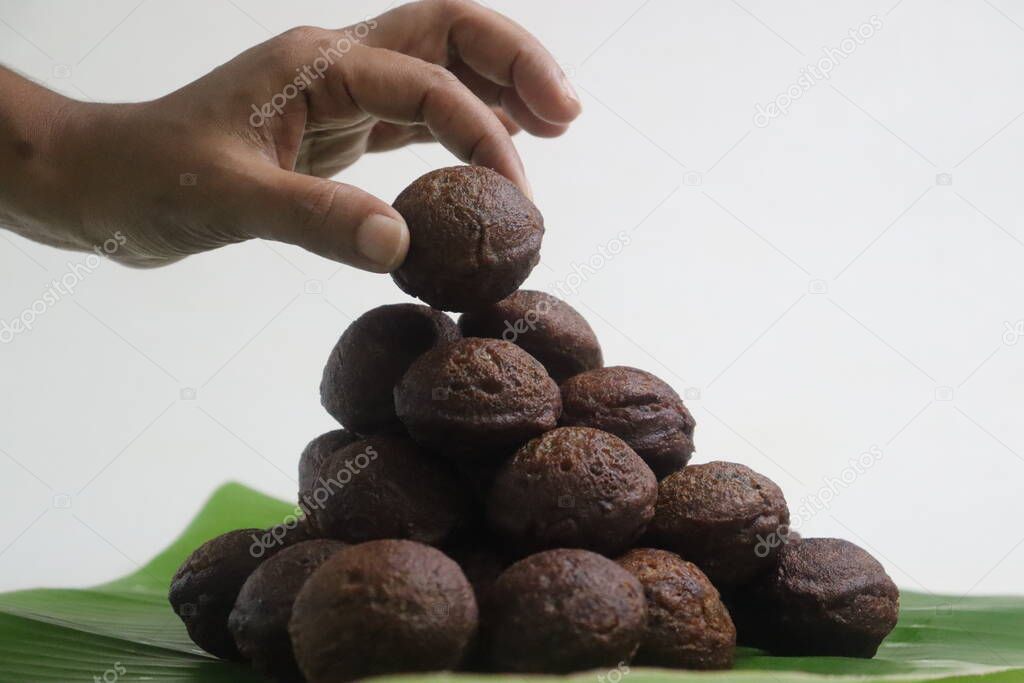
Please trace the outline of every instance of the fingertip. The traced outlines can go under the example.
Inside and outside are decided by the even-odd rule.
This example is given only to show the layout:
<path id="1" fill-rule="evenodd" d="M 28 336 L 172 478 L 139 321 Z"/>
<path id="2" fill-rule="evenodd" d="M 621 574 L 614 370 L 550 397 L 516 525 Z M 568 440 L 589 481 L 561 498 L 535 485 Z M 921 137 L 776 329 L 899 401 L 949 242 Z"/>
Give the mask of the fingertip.
<path id="1" fill-rule="evenodd" d="M 550 80 L 555 86 L 549 89 L 543 105 L 539 102 L 526 104 L 532 104 L 531 109 L 539 118 L 551 124 L 566 125 L 574 121 L 582 112 L 582 102 L 575 88 L 568 77 L 562 69 L 556 66 L 555 71 Z"/>
<path id="2" fill-rule="evenodd" d="M 522 27 L 494 10 L 480 7 L 466 11 L 451 25 L 450 38 L 461 60 L 473 70 L 496 84 L 514 88 L 532 112 L 541 119 L 553 124 L 569 124 L 583 111 L 580 98 L 553 56 L 537 39 Z"/>
<path id="3" fill-rule="evenodd" d="M 539 57 L 525 57 L 516 62 L 513 77 L 514 89 L 533 114 L 543 121 L 553 124 L 568 124 L 575 120 L 582 112 L 582 103 L 576 90 L 564 70 L 546 54 Z"/>
<path id="4" fill-rule="evenodd" d="M 562 69 L 558 69 L 558 78 L 562 91 L 564 102 L 564 107 L 567 119 L 557 123 L 568 123 L 577 118 L 582 112 L 582 102 L 576 90 L 568 77 Z"/>
<path id="5" fill-rule="evenodd" d="M 507 114 L 525 130 L 532 135 L 545 138 L 552 138 L 560 136 L 568 130 L 569 124 L 557 124 L 546 121 L 537 116 L 524 102 L 517 92 L 511 88 L 507 88 L 502 91 L 500 101 Z"/>
<path id="6" fill-rule="evenodd" d="M 367 263 L 366 270 L 382 273 L 391 272 L 399 267 L 406 257 L 409 246 L 409 230 L 403 218 L 390 215 L 378 214 L 371 214 L 364 219 L 357 228 L 354 237 L 354 246 L 356 251 Z"/>

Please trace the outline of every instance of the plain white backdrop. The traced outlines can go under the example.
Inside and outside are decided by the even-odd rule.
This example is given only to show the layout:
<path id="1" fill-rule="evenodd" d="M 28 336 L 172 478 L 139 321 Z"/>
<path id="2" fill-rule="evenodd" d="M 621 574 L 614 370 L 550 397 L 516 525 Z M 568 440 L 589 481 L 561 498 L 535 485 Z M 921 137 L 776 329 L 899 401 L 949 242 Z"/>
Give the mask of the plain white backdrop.
<path id="1" fill-rule="evenodd" d="M 1024 170 L 1024 3 L 1008 0 L 900 0 L 841 2 L 742 0 L 583 2 L 493 2 L 540 37 L 564 66 L 584 101 L 584 116 L 561 140 L 518 140 L 548 228 L 541 261 L 526 286 L 562 293 L 590 320 L 603 342 L 607 362 L 651 369 L 683 394 L 698 421 L 696 460 L 742 461 L 778 481 L 801 520 L 802 534 L 843 536 L 873 551 L 903 588 L 957 594 L 1023 591 L 1024 537 L 1022 511 L 1024 339 Z M 166 546 L 219 484 L 232 479 L 287 499 L 294 493 L 297 455 L 308 439 L 335 426 L 319 405 L 317 389 L 323 362 L 346 323 L 373 306 L 407 300 L 387 277 L 355 272 L 287 246 L 255 242 L 207 253 L 161 270 L 136 272 L 105 261 L 0 352 L 0 588 L 92 585 L 125 574 Z M 75 98 L 123 102 L 155 97 L 194 79 L 255 43 L 297 24 L 343 27 L 384 10 L 387 2 L 0 1 L 0 61 Z M 85 255 L 58 251 L 0 232 L 0 319 L 16 318 Z M 454 160 L 436 145 L 365 158 L 339 177 L 390 200 L 416 176 Z M 754 118 L 781 94 L 787 113 Z"/>

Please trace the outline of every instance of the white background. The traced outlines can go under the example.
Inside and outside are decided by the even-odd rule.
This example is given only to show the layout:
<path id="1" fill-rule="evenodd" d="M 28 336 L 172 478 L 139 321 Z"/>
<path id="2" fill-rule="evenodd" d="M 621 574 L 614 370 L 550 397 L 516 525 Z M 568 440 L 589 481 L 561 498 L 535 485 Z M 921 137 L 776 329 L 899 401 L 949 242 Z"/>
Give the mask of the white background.
<path id="1" fill-rule="evenodd" d="M 846 3 L 805 0 L 554 2 L 493 3 L 537 34 L 564 65 L 584 100 L 585 114 L 564 139 L 519 141 L 548 229 L 542 259 L 527 286 L 555 291 L 559 283 L 579 285 L 569 299 L 596 327 L 608 362 L 649 368 L 685 394 L 698 422 L 696 461 L 723 459 L 745 463 L 778 481 L 793 507 L 832 498 L 799 527 L 805 535 L 841 535 L 872 550 L 903 588 L 962 593 L 1021 592 L 1024 563 L 1022 516 L 1024 344 L 1006 330 L 1024 317 L 1024 170 L 1024 3 L 1007 0 L 913 0 Z M 162 270 L 139 272 L 106 262 L 37 320 L 35 329 L 0 347 L 0 588 L 89 585 L 124 574 L 165 546 L 220 483 L 234 479 L 284 498 L 293 494 L 297 454 L 308 439 L 332 427 L 316 393 L 323 361 L 346 323 L 372 306 L 406 299 L 387 277 L 358 273 L 286 246 L 253 242 L 192 258 Z M 0 6 L 0 61 L 74 97 L 107 101 L 149 99 L 187 83 L 254 43 L 296 24 L 341 27 L 384 9 L 385 2 L 2 2 Z M 0 237 L 0 318 L 16 317 L 84 255 L 64 253 L 2 233 Z M 389 200 L 421 172 L 453 162 L 442 149 L 424 146 L 365 159 L 341 176 Z M 754 125 L 755 104 L 770 101 L 874 14 L 883 26 L 765 128 Z M 625 232 L 630 244 L 581 282 L 569 274 Z M 858 475 L 843 469 L 873 446 L 882 455 Z"/>

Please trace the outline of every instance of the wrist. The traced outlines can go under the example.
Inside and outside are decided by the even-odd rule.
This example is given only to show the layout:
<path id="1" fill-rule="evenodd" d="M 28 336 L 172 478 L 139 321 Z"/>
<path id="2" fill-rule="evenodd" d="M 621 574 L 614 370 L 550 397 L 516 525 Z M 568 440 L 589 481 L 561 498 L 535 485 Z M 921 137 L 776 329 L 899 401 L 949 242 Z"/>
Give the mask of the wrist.
<path id="1" fill-rule="evenodd" d="M 82 143 L 87 138 L 89 129 L 95 127 L 98 111 L 107 106 L 76 101 L 60 95 L 0 68 L 0 91 L 5 95 L 0 104 L 0 226 L 7 227 L 31 239 L 66 248 L 89 249 L 92 243 L 85 228 L 86 203 L 90 196 L 89 183 L 82 182 L 90 172 L 95 173 L 96 160 L 89 161 L 89 154 Z"/>
<path id="2" fill-rule="evenodd" d="M 105 215 L 105 206 L 112 200 L 124 200 L 124 195 L 118 197 L 117 179 L 114 167 L 126 141 L 118 132 L 121 128 L 120 113 L 127 105 L 93 103 L 68 100 L 62 108 L 54 114 L 54 123 L 50 140 L 50 159 L 52 166 L 47 169 L 40 185 L 44 201 L 48 207 L 48 221 L 75 243 L 78 248 L 89 249 L 106 238 L 102 235 L 106 222 L 100 218 Z"/>

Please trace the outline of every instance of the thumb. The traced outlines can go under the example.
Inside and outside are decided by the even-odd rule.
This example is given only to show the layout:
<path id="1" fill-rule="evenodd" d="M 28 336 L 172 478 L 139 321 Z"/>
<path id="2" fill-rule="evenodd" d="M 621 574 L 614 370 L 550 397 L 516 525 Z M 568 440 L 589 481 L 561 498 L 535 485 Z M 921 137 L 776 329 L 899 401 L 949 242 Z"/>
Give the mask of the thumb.
<path id="1" fill-rule="evenodd" d="M 324 257 L 372 272 L 389 272 L 400 266 L 406 255 L 409 243 L 409 233 L 404 218 L 386 202 L 354 186 L 267 166 L 252 183 L 253 193 L 242 209 L 243 230 L 252 236 L 293 244 Z"/>

